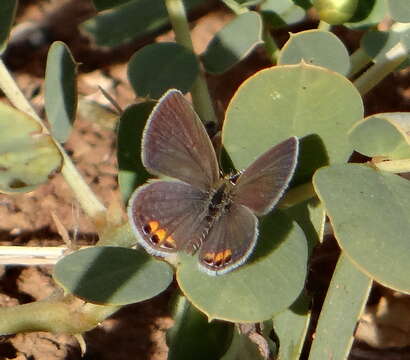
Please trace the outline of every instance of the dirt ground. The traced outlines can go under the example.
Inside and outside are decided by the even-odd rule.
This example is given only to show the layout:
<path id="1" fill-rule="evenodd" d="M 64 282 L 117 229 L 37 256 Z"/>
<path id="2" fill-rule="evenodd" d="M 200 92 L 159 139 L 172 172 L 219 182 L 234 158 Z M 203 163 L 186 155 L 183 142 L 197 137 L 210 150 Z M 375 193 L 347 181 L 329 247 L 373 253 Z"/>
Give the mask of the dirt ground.
<path id="1" fill-rule="evenodd" d="M 21 1 L 17 19 L 18 28 L 14 32 L 4 58 L 22 90 L 43 115 L 43 81 L 46 56 L 49 45 L 56 40 L 63 40 L 70 48 L 79 66 L 78 86 L 81 96 L 92 96 L 99 101 L 106 103 L 96 86 L 103 86 L 123 108 L 136 101 L 126 76 L 126 63 L 134 52 L 144 44 L 140 42 L 127 45 L 114 50 L 97 48 L 77 30 L 77 24 L 96 14 L 89 0 Z M 63 243 L 50 214 L 55 213 L 79 244 L 93 244 L 96 240 L 95 229 L 82 213 L 76 201 L 61 175 L 56 175 L 49 183 L 28 194 L 14 196 L 0 195 L 0 245 L 43 246 L 59 246 Z M 168 290 L 154 299 L 125 307 L 98 327 L 84 335 L 88 347 L 84 359 L 139 359 L 166 360 L 165 330 L 172 326 L 168 303 L 172 291 Z M 357 329 L 355 342 L 350 359 L 385 359 L 389 360 L 410 359 L 410 298 L 376 285 L 373 290 L 365 313 Z M 111 125 L 98 123 L 80 117 L 76 123 L 74 132 L 65 147 L 91 187 L 106 205 L 120 201 L 116 174 L 115 135 Z M 0 359 L 12 359 L 51 360 L 58 359 L 73 360 L 81 358 L 79 346 L 74 337 L 47 333 L 30 333 L 0 338 Z M 52 266 L 0 266 L 0 306 L 9 306 L 31 302 L 47 297 L 55 287 L 51 276 Z M 389 76 L 365 97 L 366 114 L 391 111 L 410 111 L 410 71 L 407 69 Z M 242 81 L 258 70 L 270 65 L 262 50 L 257 50 L 241 64 L 222 76 L 211 76 L 208 80 L 218 113 L 221 118 L 231 96 Z M 196 51 L 202 51 L 215 32 L 231 19 L 232 15 L 220 5 L 210 2 L 210 7 L 195 15 L 192 25 L 192 36 Z M 318 295 L 314 310 L 318 310 L 337 256 L 337 246 L 331 242 L 316 251 L 316 260 L 312 259 L 314 289 Z M 275 37 L 281 45 L 288 38 L 288 31 L 296 32 L 316 25 L 312 19 L 302 24 L 276 32 Z M 351 49 L 357 48 L 360 34 L 336 27 L 336 32 Z M 168 32 L 156 38 L 148 38 L 145 42 L 172 40 L 172 33 Z"/>

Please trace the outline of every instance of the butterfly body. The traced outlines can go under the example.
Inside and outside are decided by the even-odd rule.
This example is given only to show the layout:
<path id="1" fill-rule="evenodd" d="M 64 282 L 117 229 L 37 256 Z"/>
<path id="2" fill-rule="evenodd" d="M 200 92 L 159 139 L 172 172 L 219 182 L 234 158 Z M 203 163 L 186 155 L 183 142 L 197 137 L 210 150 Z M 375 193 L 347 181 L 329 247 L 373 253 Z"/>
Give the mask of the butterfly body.
<path id="1" fill-rule="evenodd" d="M 245 171 L 230 177 L 220 177 L 216 156 L 210 140 L 200 120 L 192 108 L 179 91 L 170 89 L 160 100 L 148 120 L 143 137 L 142 148 L 142 159 L 145 166 L 152 174 L 169 177 L 173 180 L 154 180 L 136 189 L 130 200 L 128 210 L 130 222 L 140 244 L 150 253 L 157 256 L 166 256 L 172 253 L 182 251 L 192 254 L 198 252 L 198 261 L 201 269 L 212 275 L 223 274 L 243 264 L 252 252 L 258 236 L 258 220 L 256 215 L 263 215 L 270 211 L 283 194 L 294 172 L 299 142 L 293 137 L 270 149 L 258 158 Z"/>

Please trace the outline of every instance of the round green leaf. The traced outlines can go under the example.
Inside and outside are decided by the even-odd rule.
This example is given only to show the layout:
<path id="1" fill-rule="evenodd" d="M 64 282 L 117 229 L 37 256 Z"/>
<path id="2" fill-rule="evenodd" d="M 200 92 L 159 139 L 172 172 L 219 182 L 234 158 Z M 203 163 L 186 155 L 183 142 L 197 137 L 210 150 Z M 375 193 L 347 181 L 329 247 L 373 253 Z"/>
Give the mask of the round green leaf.
<path id="1" fill-rule="evenodd" d="M 141 143 L 143 131 L 145 127 L 146 121 L 155 104 L 152 100 L 139 104 L 133 105 L 127 108 L 121 116 L 118 129 L 117 144 L 117 158 L 119 170 L 118 178 L 120 189 L 124 202 L 127 203 L 129 198 L 136 187 L 145 183 L 148 178 L 152 177 L 143 166 L 141 158 Z"/>
<path id="2" fill-rule="evenodd" d="M 410 263 L 407 258 L 410 251 L 410 244 L 407 237 L 410 232 L 410 182 L 400 176 L 385 172 L 378 171 L 363 165 L 355 164 L 337 164 L 321 169 L 314 176 L 314 186 L 327 211 L 333 227 L 337 241 L 350 260 L 364 273 L 384 285 L 403 292 L 410 293 Z"/>
<path id="3" fill-rule="evenodd" d="M 302 21 L 306 14 L 303 8 L 298 5 L 292 0 L 264 0 L 260 6 L 260 11 L 266 23 L 275 28 L 279 27 L 293 24 Z"/>
<path id="4" fill-rule="evenodd" d="M 76 76 L 76 64 L 72 56 L 70 51 L 66 45 L 59 41 L 57 41 L 52 44 L 48 53 L 46 69 L 45 84 L 45 108 L 48 120 L 50 124 L 52 133 L 54 138 L 63 143 L 67 140 L 71 132 L 72 126 L 75 119 L 77 103 Z"/>
<path id="5" fill-rule="evenodd" d="M 211 319 L 220 319 L 235 322 L 259 322 L 270 318 L 275 314 L 287 308 L 297 297 L 303 289 L 307 270 L 307 246 L 305 237 L 299 226 L 282 213 L 278 211 L 273 214 L 265 217 L 261 223 L 258 244 L 254 254 L 246 264 L 228 274 L 217 276 L 210 276 L 199 269 L 196 256 L 191 256 L 183 254 L 179 256 L 181 262 L 177 269 L 177 279 L 181 289 L 188 299 Z"/>
<path id="6" fill-rule="evenodd" d="M 142 251 L 138 251 L 121 247 L 98 246 L 77 251 L 61 259 L 54 268 L 54 279 L 69 292 L 89 302 L 100 304 L 121 305 L 138 302 L 152 298 L 166 289 L 173 279 L 173 270 L 166 262 L 156 260 L 151 256 Z"/>
<path id="7" fill-rule="evenodd" d="M 228 107 L 222 133 L 223 143 L 237 169 L 244 169 L 267 149 L 289 137 L 295 135 L 301 137 L 301 147 L 299 153 L 299 163 L 294 183 L 302 183 L 309 181 L 314 171 L 327 163 L 346 161 L 352 152 L 352 148 L 346 137 L 346 132 L 355 123 L 363 117 L 363 106 L 361 96 L 351 82 L 339 74 L 323 68 L 301 63 L 296 65 L 277 66 L 260 71 L 243 83 L 232 99 Z"/>
<path id="8" fill-rule="evenodd" d="M 176 43 L 155 43 L 144 47 L 136 52 L 132 57 L 128 65 L 128 78 L 136 94 L 141 97 L 159 98 L 164 92 L 171 88 L 176 88 L 185 93 L 189 91 L 198 74 L 199 69 L 196 57 L 190 50 Z"/>
<path id="9" fill-rule="evenodd" d="M 410 137 L 409 133 L 410 125 L 410 113 L 381 113 L 370 116 L 355 124 L 349 133 L 349 138 L 355 150 L 370 157 L 380 156 L 387 157 L 391 159 L 404 159 L 410 157 Z"/>
<path id="10" fill-rule="evenodd" d="M 258 13 L 254 12 L 247 12 L 237 17 L 218 32 L 209 44 L 207 48 L 201 57 L 204 65 L 207 72 L 215 74 L 221 74 L 229 69 L 244 58 L 258 45 L 262 43 L 262 21 Z"/>
<path id="11" fill-rule="evenodd" d="M 310 30 L 300 32 L 295 34 L 291 34 L 289 39 L 283 47 L 280 53 L 278 61 L 278 65 L 297 64 L 303 61 L 309 64 L 325 67 L 329 69 L 345 75 L 349 72 L 350 66 L 350 59 L 347 49 L 337 36 L 330 32 L 319 30 Z"/>
<path id="12" fill-rule="evenodd" d="M 410 10 L 409 1 L 407 0 L 387 0 L 387 2 L 390 12 L 391 16 L 395 21 L 405 23 L 409 23 L 410 21 Z"/>
<path id="13" fill-rule="evenodd" d="M 49 180 L 50 177 L 62 167 L 62 157 L 51 137 L 43 133 L 41 126 L 35 120 L 24 113 L 19 111 L 0 102 L 0 192 L 12 193 L 17 192 L 26 192 L 31 191 L 39 185 Z"/>

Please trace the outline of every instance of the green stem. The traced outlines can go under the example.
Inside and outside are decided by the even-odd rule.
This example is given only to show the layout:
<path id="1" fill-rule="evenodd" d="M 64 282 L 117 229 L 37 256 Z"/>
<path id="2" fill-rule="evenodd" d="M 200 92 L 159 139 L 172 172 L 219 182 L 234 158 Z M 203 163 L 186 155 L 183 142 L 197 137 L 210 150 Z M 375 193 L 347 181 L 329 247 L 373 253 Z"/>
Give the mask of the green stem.
<path id="1" fill-rule="evenodd" d="M 85 332 L 92 329 L 121 307 L 117 306 L 106 306 L 102 305 L 86 304 L 82 301 L 78 300 L 71 296 L 67 296 L 56 300 L 45 300 L 9 307 L 0 307 L 0 334 L 2 335 L 38 331 L 46 331 L 55 333 L 76 334 Z"/>
<path id="2" fill-rule="evenodd" d="M 358 78 L 356 79 L 354 83 L 361 95 L 364 95 L 380 82 L 388 75 L 396 69 L 406 59 L 408 55 L 407 51 L 404 46 L 400 43 L 398 43 L 390 50 L 386 54 L 386 56 L 371 67 Z"/>
<path id="3" fill-rule="evenodd" d="M 59 150 L 63 158 L 63 164 L 61 172 L 69 186 L 71 187 L 84 211 L 88 215 L 94 220 L 101 219 L 106 210 L 104 206 L 95 195 L 76 168 L 62 146 L 57 141 L 52 138 L 55 144 Z M 30 116 L 40 124 L 44 132 L 49 134 L 48 130 L 29 102 L 18 87 L 2 60 L 0 58 L 0 87 L 10 101 L 16 108 Z"/>
<path id="4" fill-rule="evenodd" d="M 324 31 L 330 31 L 331 29 L 331 25 L 328 23 L 324 21 L 320 20 L 320 21 L 318 25 L 318 29 Z"/>
<path id="5" fill-rule="evenodd" d="M 405 173 L 410 172 L 410 159 L 398 159 L 400 160 L 395 160 L 376 162 L 372 164 L 378 169 L 384 171 L 395 173 Z"/>
<path id="6" fill-rule="evenodd" d="M 204 72 L 200 69 L 198 76 L 193 85 L 191 91 L 193 104 L 201 119 L 205 123 L 213 123 L 217 129 L 218 122 L 209 92 Z M 189 25 L 186 14 L 184 5 L 182 0 L 164 0 L 175 35 L 176 42 L 192 51 L 193 51 L 193 47 L 189 29 Z M 199 58 L 197 63 L 200 63 Z"/>
<path id="7" fill-rule="evenodd" d="M 264 26 L 263 35 L 264 45 L 267 53 L 271 60 L 274 66 L 277 62 L 280 51 L 270 32 L 269 26 L 265 23 Z"/>
<path id="8" fill-rule="evenodd" d="M 368 65 L 371 61 L 372 60 L 366 53 L 362 48 L 358 48 L 350 57 L 351 65 L 350 71 L 348 75 L 349 78 L 351 78 L 356 74 L 359 72 Z"/>

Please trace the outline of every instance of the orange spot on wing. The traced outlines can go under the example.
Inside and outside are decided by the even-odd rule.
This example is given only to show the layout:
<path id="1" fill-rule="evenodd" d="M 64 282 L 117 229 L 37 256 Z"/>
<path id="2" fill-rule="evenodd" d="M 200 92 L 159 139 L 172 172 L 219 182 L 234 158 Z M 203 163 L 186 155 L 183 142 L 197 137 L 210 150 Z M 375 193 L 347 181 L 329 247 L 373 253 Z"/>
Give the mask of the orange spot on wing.
<path id="1" fill-rule="evenodd" d="M 224 262 L 225 263 L 227 263 L 231 261 L 232 257 L 232 253 L 231 249 L 226 249 L 223 254 Z"/>
<path id="2" fill-rule="evenodd" d="M 159 227 L 159 223 L 156 221 L 149 221 L 148 224 L 150 228 L 151 232 L 155 232 Z"/>
<path id="3" fill-rule="evenodd" d="M 208 253 L 204 254 L 204 261 L 209 264 L 213 263 L 215 253 Z"/>
<path id="4" fill-rule="evenodd" d="M 176 244 L 175 240 L 172 236 L 168 236 L 165 240 L 164 244 L 163 245 L 168 248 L 176 248 Z"/>
<path id="5" fill-rule="evenodd" d="M 223 262 L 222 261 L 224 258 L 224 252 L 220 252 L 216 254 L 214 258 L 214 262 L 217 263 Z"/>
<path id="6" fill-rule="evenodd" d="M 164 229 L 159 229 L 155 231 L 155 235 L 158 237 L 159 241 L 159 243 L 162 243 L 165 239 L 167 233 L 166 232 Z"/>

